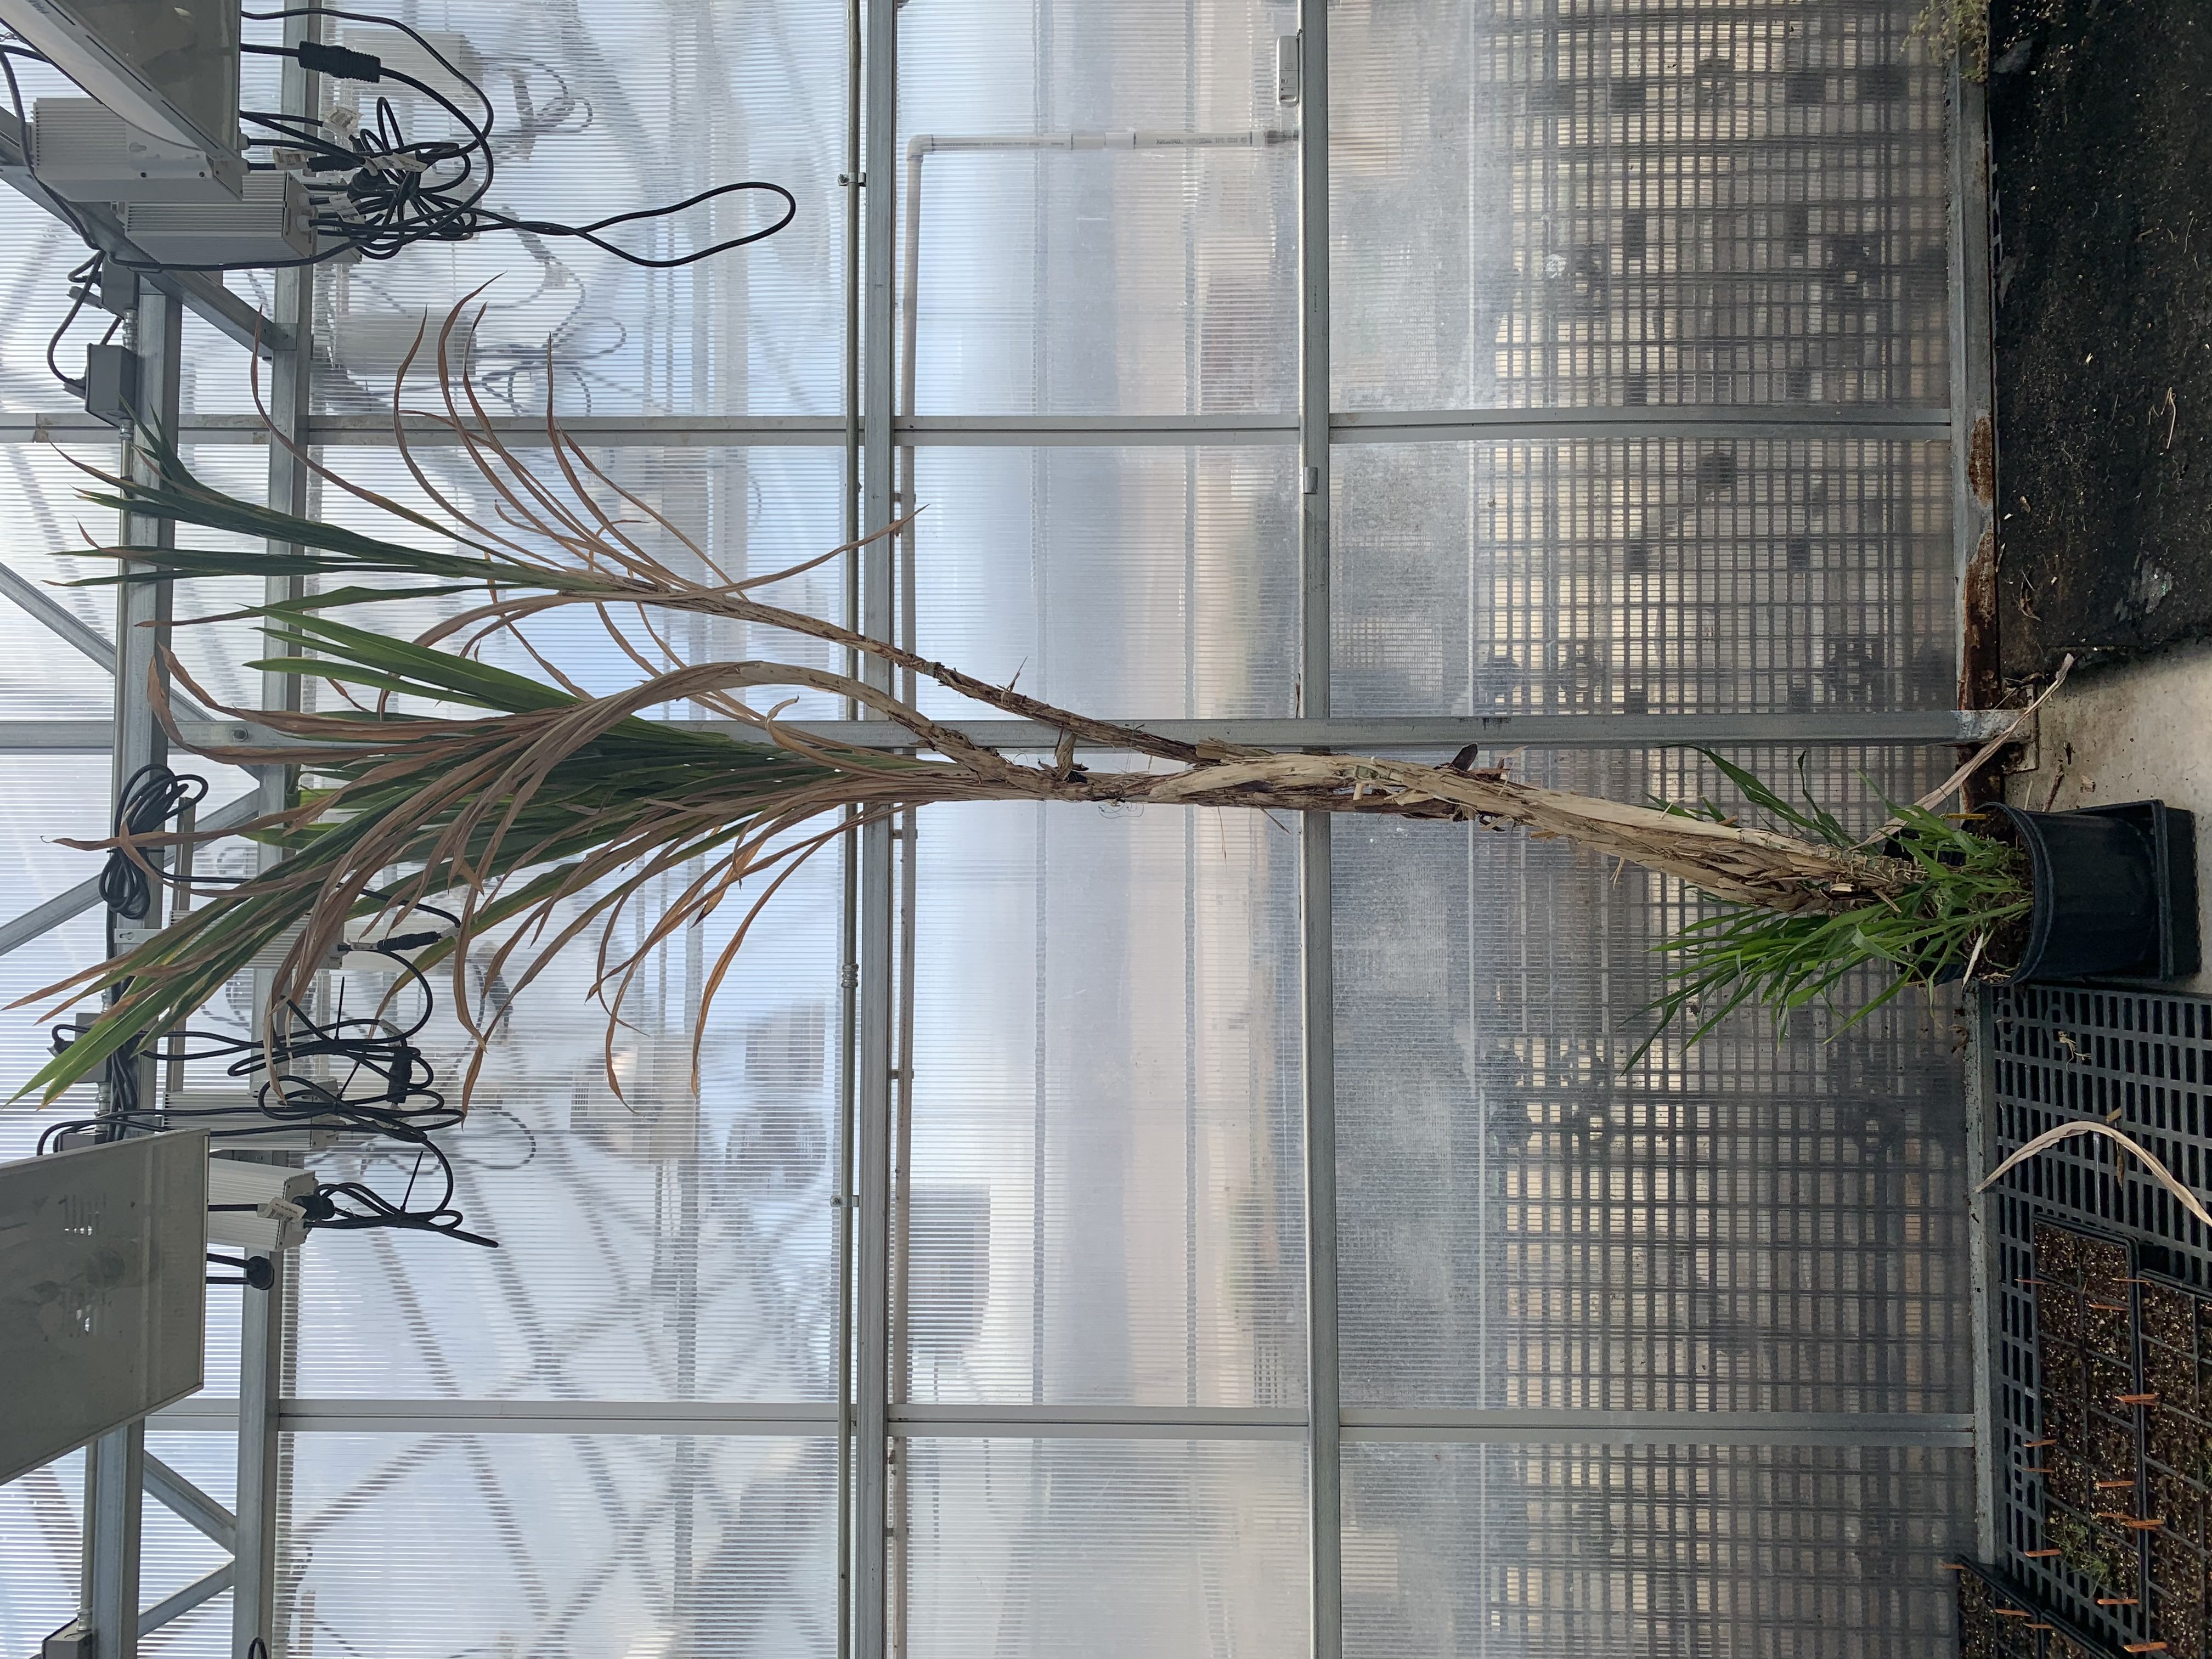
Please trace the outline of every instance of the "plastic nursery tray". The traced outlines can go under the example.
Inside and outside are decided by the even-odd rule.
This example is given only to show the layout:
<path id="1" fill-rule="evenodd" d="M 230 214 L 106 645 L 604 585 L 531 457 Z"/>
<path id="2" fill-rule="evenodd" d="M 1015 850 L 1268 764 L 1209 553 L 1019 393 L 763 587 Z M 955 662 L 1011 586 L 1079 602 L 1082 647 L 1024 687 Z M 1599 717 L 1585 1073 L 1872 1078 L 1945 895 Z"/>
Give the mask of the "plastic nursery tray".
<path id="1" fill-rule="evenodd" d="M 1960 1659 L 2118 1659 L 2113 1650 L 2087 1637 L 2028 1600 L 1985 1566 L 1970 1561 L 1958 1564 L 1957 1605 Z"/>
<path id="2" fill-rule="evenodd" d="M 2037 1367 L 2041 1386 L 2041 1431 L 2031 1445 L 2043 1492 L 2040 1564 L 2122 1633 L 2121 1650 L 2206 1659 L 2209 1524 L 2212 1524 L 2212 1303 L 2145 1273 L 2130 1244 L 2042 1221 L 2033 1231 Z"/>

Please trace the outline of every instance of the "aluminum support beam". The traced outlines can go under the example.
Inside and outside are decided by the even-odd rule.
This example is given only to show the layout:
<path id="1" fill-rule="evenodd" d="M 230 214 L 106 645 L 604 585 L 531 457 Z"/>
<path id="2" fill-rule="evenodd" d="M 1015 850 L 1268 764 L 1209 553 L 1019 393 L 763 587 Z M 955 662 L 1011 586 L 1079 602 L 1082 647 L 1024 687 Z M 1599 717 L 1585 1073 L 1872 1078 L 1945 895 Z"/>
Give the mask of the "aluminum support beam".
<path id="1" fill-rule="evenodd" d="M 1331 817 L 1313 811 L 1303 817 L 1300 849 L 1304 1133 L 1306 1212 L 1307 1425 L 1311 1645 L 1313 1659 L 1340 1659 L 1343 1650 L 1341 1579 L 1341 1433 L 1340 1397 Z M 1310 721 L 1328 721 L 1332 650 L 1329 175 L 1328 0 L 1299 0 L 1298 363 L 1299 540 L 1301 567 L 1301 641 L 1298 713 Z"/>
<path id="2" fill-rule="evenodd" d="M 276 1555 L 281 1420 L 277 1406 L 282 1389 L 283 1334 L 294 1262 L 280 1255 L 276 1279 L 268 1290 L 241 1290 L 240 1396 L 237 1406 L 237 1510 L 233 1551 L 236 1568 L 232 1620 L 232 1659 L 249 1659 L 249 1649 L 257 1638 L 266 1643 L 271 1659 L 282 1659 L 275 1613 Z"/>
<path id="3" fill-rule="evenodd" d="M 1693 1445 L 1817 1447 L 1835 1446 L 1912 1446 L 1960 1448 L 1972 1444 L 1972 1415 L 1966 1413 L 1807 1413 L 1780 1412 L 1619 1412 L 1558 1410 L 1389 1410 L 1362 1407 L 1344 1412 L 1345 1438 L 1363 1443 L 1424 1443 L 1595 1446 Z"/>
<path id="4" fill-rule="evenodd" d="M 144 1425 L 138 1422 L 101 1436 L 87 1455 L 82 1623 L 101 1659 L 132 1659 L 137 1636 Z M 118 587 L 114 712 L 112 731 L 113 793 L 139 766 L 163 758 L 164 736 L 149 714 L 147 687 L 159 635 L 156 625 L 167 617 L 167 586 Z M 133 343 L 140 359 L 140 383 L 152 417 L 173 422 L 179 401 L 181 307 L 173 297 L 148 290 L 136 314 Z M 125 544 L 159 545 L 165 526 L 126 515 L 121 526 Z M 137 476 L 152 477 L 148 457 L 127 447 L 123 464 Z M 150 1097 L 153 1077 L 150 1058 L 142 1062 L 140 1086 Z"/>
<path id="5" fill-rule="evenodd" d="M 1518 409 L 1335 412 L 1329 419 L 1330 437 L 1338 444 L 1691 439 L 1839 439 L 1915 441 L 1944 440 L 1954 428 L 1945 410 L 1884 406 L 1793 406 L 1664 407 L 1628 412 L 1605 408 Z M 905 447 L 1288 447 L 1298 441 L 1302 424 L 1292 413 L 1158 415 L 920 416 L 894 419 L 893 433 Z M 845 426 L 836 417 L 739 416 L 562 416 L 562 428 L 580 442 L 594 447 L 653 448 L 837 447 L 845 441 Z M 88 414 L 0 413 L 0 443 L 102 441 L 112 429 Z M 323 415 L 307 422 L 307 441 L 329 447 L 390 447 L 392 420 L 384 415 Z M 182 440 L 199 445 L 264 445 L 270 435 L 258 414 L 211 414 L 194 416 L 181 426 Z M 483 430 L 522 447 L 544 445 L 543 417 L 500 416 L 478 423 Z M 403 422 L 410 443 L 433 447 L 459 444 L 459 435 L 441 422 L 419 416 Z"/>
<path id="6" fill-rule="evenodd" d="M 1972 1443 L 1973 1416 L 1965 1413 L 1622 1412 L 1595 1408 L 1535 1409 L 1381 1408 L 1353 1406 L 1338 1411 L 1343 1440 L 1366 1443 L 1497 1443 L 1571 1446 L 1629 1444 L 1965 1447 Z M 277 1424 L 287 1433 L 491 1434 L 815 1437 L 831 1431 L 838 1419 L 833 1401 L 589 1401 L 552 1400 L 294 1399 L 280 1401 Z M 1297 1408 L 1000 1403 L 892 1405 L 886 1417 L 889 1432 L 904 1437 L 1304 1440 L 1309 1420 Z M 236 1408 L 227 1400 L 194 1397 L 154 1415 L 149 1425 L 161 1431 L 228 1431 L 236 1420 Z"/>
<path id="7" fill-rule="evenodd" d="M 890 1304 L 893 853 L 890 823 L 878 821 L 859 832 L 858 1091 L 855 1128 L 854 1373 L 850 1644 L 855 1659 L 885 1659 L 888 1636 Z M 896 0 L 864 0 L 863 322 L 861 518 L 863 530 L 880 529 L 895 519 L 897 202 Z M 860 625 L 866 635 L 884 641 L 895 637 L 892 538 L 878 538 L 864 550 L 860 575 Z M 869 684 L 889 688 L 890 667 L 878 658 L 863 657 L 859 672 Z"/>
<path id="8" fill-rule="evenodd" d="M 234 1659 L 254 1659 L 255 1651 L 280 1659 L 284 1638 L 276 1617 L 276 1546 L 281 1492 L 277 1403 L 283 1389 L 285 1334 L 298 1267 L 295 1256 L 279 1255 L 274 1282 L 265 1290 L 242 1290 L 236 1483 L 237 1516 L 231 1640 Z M 273 302 L 288 348 L 271 354 L 267 407 L 270 426 L 289 443 L 272 444 L 269 453 L 268 501 L 277 510 L 304 517 L 310 508 L 312 470 L 295 446 L 304 441 L 312 406 L 313 268 L 287 268 L 274 275 Z M 294 58 L 283 62 L 279 107 L 303 118 L 318 113 L 319 78 Z M 266 767 L 260 769 L 255 802 L 263 814 L 280 811 L 293 803 L 296 775 L 289 768 Z M 264 670 L 259 687 L 262 708 L 293 711 L 302 707 L 301 681 L 295 676 Z M 284 20 L 284 42 L 292 48 L 324 38 L 321 17 L 294 16 Z M 304 576 L 272 576 L 264 580 L 264 602 L 279 604 L 305 594 Z M 273 976 L 262 969 L 254 975 L 255 1006 L 265 1006 Z M 267 549 L 273 558 L 299 551 L 294 544 L 271 542 Z M 262 868 L 276 862 L 275 848 L 258 848 Z M 295 654 L 298 647 L 279 642 L 278 654 Z"/>
<path id="9" fill-rule="evenodd" d="M 1653 1446 L 1842 1447 L 1963 1449 L 1973 1443 L 1972 1417 L 1966 1413 L 1877 1414 L 1761 1413 L 1630 1413 L 1513 1411 L 1453 1413 L 1389 1412 L 1340 1408 L 1339 1439 L 1350 1443 L 1637 1447 Z M 1310 1438 L 1310 1426 L 1296 1414 L 1227 1412 L 1213 1414 L 1170 1408 L 1154 1414 L 1082 1413 L 1079 1408 L 1050 1407 L 1028 1413 L 1008 1408 L 924 1412 L 910 1407 L 894 1412 L 894 1431 L 909 1438 L 1060 1438 L 1255 1440 L 1291 1442 Z"/>
<path id="10" fill-rule="evenodd" d="M 848 832 L 840 844 L 840 896 L 836 1297 L 836 1659 L 851 1659 L 854 1641 L 855 1187 L 858 1093 L 860 851 L 857 836 Z M 866 157 L 862 149 L 866 100 L 864 0 L 845 0 L 848 97 L 843 175 L 845 235 L 842 511 L 842 545 L 857 546 L 860 535 L 863 453 L 862 325 L 865 280 L 863 218 Z M 861 578 L 860 555 L 849 554 L 842 561 L 843 620 L 849 632 L 860 628 Z M 858 671 L 855 652 L 849 647 L 842 653 L 848 677 Z M 849 696 L 841 705 L 848 720 L 855 717 L 859 705 Z"/>
<path id="11" fill-rule="evenodd" d="M 0 593 L 110 674 L 114 669 L 115 652 L 113 643 L 56 599 L 44 585 L 32 581 L 5 564 L 0 564 Z M 112 428 L 103 428 L 111 438 Z"/>
<path id="12" fill-rule="evenodd" d="M 144 1427 L 143 1421 L 112 1431 L 94 1442 L 87 1456 L 82 1622 L 100 1659 L 133 1659 L 138 1634 L 140 1531 L 143 1509 Z M 166 758 L 166 738 L 150 712 L 149 688 L 169 607 L 168 583 L 123 586 L 118 589 L 112 745 L 112 798 L 139 768 Z M 133 319 L 143 409 L 155 423 L 173 428 L 180 399 L 182 307 L 173 296 L 148 288 Z M 131 547 L 173 545 L 173 526 L 134 515 L 124 516 L 121 541 Z M 159 476 L 151 456 L 126 445 L 123 463 L 132 476 L 151 481 Z M 150 1052 L 139 1060 L 138 1085 L 142 1101 L 154 1098 L 155 1067 Z M 117 1103 L 104 1096 L 103 1108 Z"/>
<path id="13" fill-rule="evenodd" d="M 236 1516 L 190 1480 L 149 1452 L 143 1459 L 143 1484 L 145 1492 L 228 1552 L 234 1548 Z"/>
<path id="14" fill-rule="evenodd" d="M 1951 423 L 1950 411 L 1939 408 L 1796 404 L 1758 407 L 1671 405 L 1623 410 L 1605 407 L 1340 412 L 1332 417 L 1332 433 L 1339 443 L 1534 441 L 1692 438 L 1779 439 L 1846 438 L 1926 441 L 1948 436 Z"/>
<path id="15" fill-rule="evenodd" d="M 82 1598 L 80 1625 L 89 1635 L 96 1659 L 134 1659 L 138 1635 L 141 1530 L 145 1425 L 142 1419 L 99 1437 L 87 1449 Z"/>
<path id="16" fill-rule="evenodd" d="M 144 1610 L 138 1616 L 137 1634 L 141 1638 L 234 1587 L 235 1564 L 226 1563 L 175 1592 L 154 1607 Z"/>
<path id="17" fill-rule="evenodd" d="M 114 653 L 116 707 L 113 732 L 113 778 L 117 792 L 140 767 L 167 759 L 167 739 L 148 702 L 149 681 L 156 677 L 157 651 L 170 614 L 171 585 L 162 582 L 118 586 Z M 149 290 L 143 296 L 135 320 L 142 392 L 149 417 L 165 429 L 173 429 L 180 401 L 182 308 L 173 297 Z M 174 546 L 173 522 L 128 514 L 122 523 L 124 545 L 162 549 Z M 125 449 L 125 465 L 133 478 L 148 483 L 159 482 L 159 467 L 151 455 L 132 445 Z"/>

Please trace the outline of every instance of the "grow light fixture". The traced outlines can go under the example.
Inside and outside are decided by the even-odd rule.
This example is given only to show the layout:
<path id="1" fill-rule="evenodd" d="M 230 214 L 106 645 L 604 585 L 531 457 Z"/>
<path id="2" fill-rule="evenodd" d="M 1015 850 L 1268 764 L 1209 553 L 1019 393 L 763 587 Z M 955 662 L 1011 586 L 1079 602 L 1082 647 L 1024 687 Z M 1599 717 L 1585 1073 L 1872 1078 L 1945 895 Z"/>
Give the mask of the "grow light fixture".
<path id="1" fill-rule="evenodd" d="M 0 0 L 0 20 L 129 126 L 169 143 L 237 166 L 241 151 L 237 125 L 241 28 L 239 0 Z"/>

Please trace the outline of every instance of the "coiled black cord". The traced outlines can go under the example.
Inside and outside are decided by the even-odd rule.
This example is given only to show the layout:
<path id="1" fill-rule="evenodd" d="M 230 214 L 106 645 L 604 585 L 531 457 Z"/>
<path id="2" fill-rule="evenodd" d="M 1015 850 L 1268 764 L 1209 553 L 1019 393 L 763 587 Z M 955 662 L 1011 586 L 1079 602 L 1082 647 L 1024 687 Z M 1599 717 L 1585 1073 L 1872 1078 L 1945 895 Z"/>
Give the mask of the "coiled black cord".
<path id="1" fill-rule="evenodd" d="M 209 781 L 197 775 L 179 775 L 162 763 L 154 762 L 140 768 L 124 784 L 112 820 L 112 836 L 138 837 L 155 834 L 188 807 L 196 807 L 209 794 Z M 113 950 L 112 919 L 143 921 L 152 909 L 153 878 L 144 860 L 118 847 L 111 850 L 98 882 L 99 896 L 111 915 L 110 950 Z"/>
<path id="2" fill-rule="evenodd" d="M 312 265 L 349 254 L 372 260 L 387 260 L 421 241 L 463 241 L 489 230 L 511 230 L 528 237 L 576 237 L 632 265 L 647 269 L 680 268 L 775 235 L 796 218 L 797 199 L 787 188 L 767 180 L 746 180 L 719 185 L 666 206 L 630 210 L 581 225 L 514 216 L 483 204 L 495 174 L 495 108 L 484 91 L 415 28 L 387 17 L 318 5 L 242 15 L 256 21 L 320 15 L 392 28 L 412 39 L 483 110 L 481 120 L 432 85 L 358 51 L 317 43 L 281 47 L 246 42 L 245 52 L 294 58 L 317 73 L 367 83 L 392 82 L 434 101 L 467 137 L 465 140 L 408 140 L 388 100 L 378 98 L 372 123 L 338 143 L 319 118 L 241 110 L 240 121 L 266 135 L 248 137 L 247 147 L 292 154 L 250 164 L 258 171 L 292 170 L 307 179 L 315 234 L 332 245 L 291 260 L 249 262 L 252 269 Z M 620 225 L 663 219 L 721 197 L 758 191 L 781 198 L 782 211 L 771 223 L 688 253 L 663 258 L 633 252 L 597 234 Z M 135 269 L 220 271 L 231 264 L 141 264 L 118 259 Z M 544 128 L 532 121 L 531 139 Z"/>
<path id="3" fill-rule="evenodd" d="M 347 1016 L 342 1001 L 334 1018 L 319 1023 L 294 1000 L 270 1012 L 276 1030 L 269 1041 L 222 1032 L 179 1031 L 165 1059 L 173 1063 L 227 1061 L 225 1074 L 250 1087 L 257 1125 L 238 1126 L 240 1108 L 143 1109 L 137 1083 L 138 1042 L 129 1043 L 108 1064 L 109 1094 L 98 1117 L 55 1122 L 40 1136 L 41 1155 L 71 1132 L 149 1132 L 210 1119 L 211 1138 L 249 1143 L 271 1124 L 356 1131 L 416 1150 L 406 1189 L 396 1202 L 361 1180 L 324 1182 L 303 1202 L 308 1230 L 356 1231 L 385 1228 L 427 1231 L 491 1249 L 497 1242 L 462 1228 L 453 1162 L 434 1136 L 462 1122 L 465 1113 L 434 1086 L 438 1073 L 415 1042 L 434 1012 L 434 997 L 428 980 L 406 954 L 450 937 L 439 928 L 340 946 L 343 952 L 378 955 L 392 963 L 420 995 L 420 1011 L 404 1025 L 384 1015 Z M 149 766 L 131 776 L 116 821 L 149 834 L 205 793 L 205 781 Z M 141 919 L 152 910 L 145 869 L 125 861 L 136 885 L 118 876 L 112 912 Z M 413 1202 L 425 1161 L 434 1163 L 443 1186 L 434 1202 Z M 57 1053 L 90 1028 L 88 1022 L 70 1021 L 54 1028 Z M 331 1063 L 344 1073 L 332 1082 L 307 1073 L 318 1062 Z M 418 901 L 410 906 L 459 927 L 453 913 Z"/>

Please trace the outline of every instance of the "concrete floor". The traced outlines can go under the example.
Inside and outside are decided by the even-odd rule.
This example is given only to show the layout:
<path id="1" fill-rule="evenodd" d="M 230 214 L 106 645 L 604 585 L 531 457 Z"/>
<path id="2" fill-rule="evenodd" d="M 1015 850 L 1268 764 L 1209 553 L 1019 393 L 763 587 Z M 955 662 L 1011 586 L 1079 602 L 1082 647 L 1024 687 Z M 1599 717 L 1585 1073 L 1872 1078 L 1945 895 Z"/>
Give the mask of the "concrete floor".
<path id="1" fill-rule="evenodd" d="M 2197 817 L 2200 936 L 2212 961 L 2212 644 L 2194 644 L 2071 679 L 2041 709 L 2037 770 L 2015 774 L 2007 782 L 2007 800 L 2032 810 L 2061 809 L 2154 799 L 2193 811 Z M 2212 972 L 2202 972 L 2175 988 L 2212 994 Z"/>

